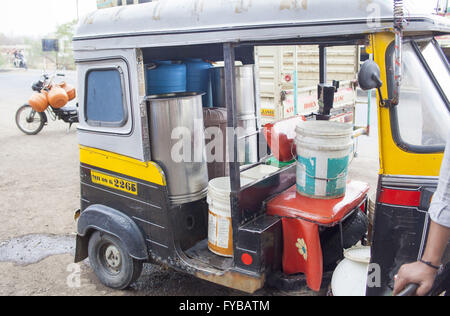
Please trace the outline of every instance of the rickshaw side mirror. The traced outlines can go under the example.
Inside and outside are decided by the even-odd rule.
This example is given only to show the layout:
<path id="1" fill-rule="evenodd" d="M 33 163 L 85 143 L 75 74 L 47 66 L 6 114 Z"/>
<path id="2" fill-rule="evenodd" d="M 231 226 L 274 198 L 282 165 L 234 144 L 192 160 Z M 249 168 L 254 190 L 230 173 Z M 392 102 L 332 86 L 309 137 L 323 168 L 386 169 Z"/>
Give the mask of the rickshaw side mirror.
<path id="1" fill-rule="evenodd" d="M 381 72 L 379 66 L 375 62 L 371 60 L 367 60 L 362 66 L 360 71 L 358 75 L 358 81 L 359 85 L 362 89 L 366 91 L 374 89 L 378 89 L 382 87 L 383 83 L 381 80 Z"/>

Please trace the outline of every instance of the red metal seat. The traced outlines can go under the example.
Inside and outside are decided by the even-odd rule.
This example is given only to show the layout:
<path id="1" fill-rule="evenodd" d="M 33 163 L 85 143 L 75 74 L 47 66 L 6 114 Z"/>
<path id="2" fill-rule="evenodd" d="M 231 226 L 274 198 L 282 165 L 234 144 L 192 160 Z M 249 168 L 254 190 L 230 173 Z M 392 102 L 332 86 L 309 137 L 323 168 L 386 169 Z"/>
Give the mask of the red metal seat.
<path id="1" fill-rule="evenodd" d="M 346 195 L 342 198 L 327 200 L 315 199 L 303 196 L 297 193 L 296 186 L 292 187 L 267 203 L 267 211 L 269 215 L 282 217 L 283 227 L 284 246 L 283 261 L 283 269 L 284 273 L 289 275 L 303 273 L 306 275 L 308 286 L 315 291 L 319 291 L 321 286 L 323 274 L 323 258 L 319 232 L 319 226 L 331 227 L 339 224 L 345 217 L 362 203 L 365 199 L 369 190 L 368 184 L 357 181 L 352 181 L 347 184 Z"/>
<path id="2" fill-rule="evenodd" d="M 347 185 L 346 195 L 341 198 L 328 200 L 322 199 L 316 199 L 304 196 L 297 193 L 296 186 L 292 187 L 283 193 L 271 200 L 267 205 L 267 210 L 269 214 L 284 217 L 302 219 L 316 223 L 321 226 L 334 226 L 340 222 L 345 216 L 362 202 L 369 191 L 369 187 L 367 183 L 356 181 L 350 181 Z"/>

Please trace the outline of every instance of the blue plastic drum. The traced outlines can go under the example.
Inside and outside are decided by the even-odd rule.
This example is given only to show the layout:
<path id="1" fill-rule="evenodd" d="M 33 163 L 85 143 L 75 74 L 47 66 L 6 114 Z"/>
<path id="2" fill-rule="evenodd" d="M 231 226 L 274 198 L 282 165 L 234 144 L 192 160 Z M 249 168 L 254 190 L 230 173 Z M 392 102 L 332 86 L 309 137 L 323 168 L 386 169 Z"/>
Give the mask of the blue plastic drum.
<path id="1" fill-rule="evenodd" d="M 187 69 L 187 91 L 189 92 L 204 93 L 203 100 L 203 107 L 213 107 L 212 92 L 212 88 L 209 70 L 214 67 L 211 64 L 200 59 L 186 59 L 185 62 Z"/>
<path id="2" fill-rule="evenodd" d="M 147 95 L 156 95 L 187 92 L 187 86 L 186 82 L 187 76 L 187 69 L 186 65 L 180 62 L 164 61 L 158 61 L 147 65 Z"/>

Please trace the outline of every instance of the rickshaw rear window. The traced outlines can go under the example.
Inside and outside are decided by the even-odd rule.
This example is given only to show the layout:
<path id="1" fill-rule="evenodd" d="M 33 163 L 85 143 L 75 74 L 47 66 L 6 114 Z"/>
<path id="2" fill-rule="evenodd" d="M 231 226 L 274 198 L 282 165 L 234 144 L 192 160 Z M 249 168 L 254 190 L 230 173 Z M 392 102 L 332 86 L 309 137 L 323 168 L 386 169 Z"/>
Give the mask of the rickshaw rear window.
<path id="1" fill-rule="evenodd" d="M 86 118 L 89 124 L 100 125 L 104 123 L 116 125 L 120 125 L 124 122 L 125 116 L 123 97 L 123 88 L 121 75 L 119 71 L 115 69 L 109 69 L 107 70 L 92 70 L 87 74 L 86 105 Z"/>

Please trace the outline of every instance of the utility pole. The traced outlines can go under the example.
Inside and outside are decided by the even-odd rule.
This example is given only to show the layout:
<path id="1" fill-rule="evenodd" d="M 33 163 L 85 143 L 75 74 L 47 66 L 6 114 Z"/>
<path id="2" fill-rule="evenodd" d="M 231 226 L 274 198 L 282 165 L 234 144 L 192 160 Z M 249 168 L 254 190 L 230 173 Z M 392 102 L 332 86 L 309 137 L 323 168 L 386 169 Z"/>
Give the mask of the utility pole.
<path id="1" fill-rule="evenodd" d="M 76 0 L 76 7 L 77 17 L 77 21 L 79 21 L 79 0 Z"/>

